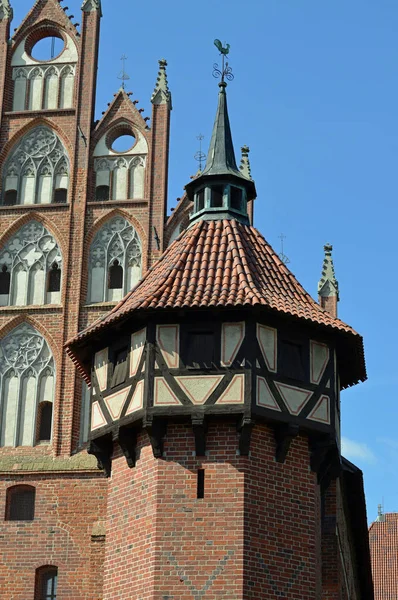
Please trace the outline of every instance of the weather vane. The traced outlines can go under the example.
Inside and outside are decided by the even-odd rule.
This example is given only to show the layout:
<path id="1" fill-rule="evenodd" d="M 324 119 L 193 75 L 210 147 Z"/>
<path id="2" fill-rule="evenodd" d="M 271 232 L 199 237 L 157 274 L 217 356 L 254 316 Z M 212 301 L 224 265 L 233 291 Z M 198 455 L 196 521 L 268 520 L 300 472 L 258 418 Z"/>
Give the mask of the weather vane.
<path id="1" fill-rule="evenodd" d="M 128 58 L 127 56 L 123 54 L 121 58 L 123 65 L 122 71 L 119 73 L 118 78 L 118 79 L 122 80 L 122 88 L 125 89 L 125 82 L 129 80 L 130 78 L 126 72 L 125 69 L 125 62 Z"/>
<path id="2" fill-rule="evenodd" d="M 204 139 L 204 135 L 200 133 L 197 137 L 196 139 L 199 140 L 199 151 L 195 153 L 194 157 L 199 163 L 199 171 L 202 171 L 202 164 L 206 158 L 206 154 L 202 152 L 202 140 Z"/>
<path id="3" fill-rule="evenodd" d="M 278 236 L 281 241 L 281 251 L 279 255 L 280 260 L 285 264 L 285 265 L 290 263 L 290 261 L 288 257 L 284 254 L 284 241 L 286 238 L 286 237 L 282 232 L 280 236 Z"/>
<path id="4" fill-rule="evenodd" d="M 227 59 L 230 49 L 230 44 L 225 43 L 224 47 L 219 39 L 214 40 L 214 44 L 217 48 L 222 56 L 222 64 L 220 70 L 218 63 L 214 63 L 213 68 L 213 76 L 216 78 L 221 78 L 221 82 L 225 83 L 225 79 L 231 82 L 234 78 L 234 75 L 232 73 L 232 69 L 229 65 Z"/>

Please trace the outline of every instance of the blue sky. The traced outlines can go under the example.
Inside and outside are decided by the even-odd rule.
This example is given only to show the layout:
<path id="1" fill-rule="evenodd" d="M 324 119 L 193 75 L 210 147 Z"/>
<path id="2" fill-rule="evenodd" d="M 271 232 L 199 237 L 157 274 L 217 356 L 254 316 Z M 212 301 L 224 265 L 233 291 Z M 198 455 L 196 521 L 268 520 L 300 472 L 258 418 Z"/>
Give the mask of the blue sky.
<path id="1" fill-rule="evenodd" d="M 236 153 L 242 144 L 250 145 L 252 170 L 258 193 L 255 209 L 255 225 L 279 252 L 281 231 L 286 235 L 285 248 L 293 273 L 314 297 L 320 273 L 325 242 L 333 243 L 335 267 L 341 293 L 339 316 L 364 336 L 369 381 L 342 393 L 343 430 L 345 455 L 364 470 L 369 521 L 377 515 L 377 504 L 383 500 L 386 512 L 398 511 L 398 441 L 396 425 L 398 418 L 398 372 L 396 355 L 398 283 L 395 273 L 397 262 L 396 238 L 398 187 L 398 40 L 398 3 L 394 0 L 245 0 L 187 2 L 183 0 L 139 2 L 132 0 L 104 0 L 97 100 L 97 119 L 120 85 L 121 54 L 128 55 L 127 70 L 131 78 L 127 85 L 150 117 L 150 99 L 157 73 L 157 59 L 167 58 L 169 83 L 173 95 L 169 195 L 171 207 L 198 166 L 193 157 L 199 146 L 195 136 L 203 132 L 205 151 L 209 141 L 216 105 L 217 85 L 212 76 L 212 66 L 219 56 L 213 44 L 214 37 L 231 43 L 230 63 L 236 78 L 228 87 L 229 108 Z M 14 28 L 33 5 L 33 0 L 14 0 Z M 66 0 L 71 12 L 79 22 L 81 0 Z"/>

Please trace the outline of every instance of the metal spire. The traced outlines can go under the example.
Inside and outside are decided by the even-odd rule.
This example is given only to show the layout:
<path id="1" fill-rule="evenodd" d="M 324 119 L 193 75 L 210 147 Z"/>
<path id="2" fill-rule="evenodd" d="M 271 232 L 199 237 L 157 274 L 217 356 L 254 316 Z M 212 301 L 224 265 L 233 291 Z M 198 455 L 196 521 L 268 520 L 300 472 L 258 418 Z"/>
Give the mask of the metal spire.
<path id="1" fill-rule="evenodd" d="M 122 88 L 124 91 L 125 87 L 125 82 L 129 80 L 130 78 L 125 69 L 125 63 L 128 58 L 125 54 L 123 54 L 120 60 L 122 61 L 123 67 L 121 72 L 119 73 L 118 78 L 118 79 L 122 80 Z"/>

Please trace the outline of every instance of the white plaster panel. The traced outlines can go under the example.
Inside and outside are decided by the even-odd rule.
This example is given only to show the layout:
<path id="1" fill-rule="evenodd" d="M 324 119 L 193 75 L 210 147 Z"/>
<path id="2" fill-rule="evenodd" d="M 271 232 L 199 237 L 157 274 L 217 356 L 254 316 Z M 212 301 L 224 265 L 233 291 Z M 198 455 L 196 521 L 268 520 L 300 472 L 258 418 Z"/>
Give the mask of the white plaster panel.
<path id="1" fill-rule="evenodd" d="M 311 340 L 310 344 L 310 348 L 311 370 L 310 369 L 312 383 L 318 384 L 325 370 L 328 363 L 330 354 L 328 346 L 324 344 Z"/>
<path id="2" fill-rule="evenodd" d="M 104 285 L 105 271 L 104 267 L 93 267 L 91 273 L 90 299 L 94 303 L 98 302 L 102 302 L 104 294 Z"/>
<path id="3" fill-rule="evenodd" d="M 96 185 L 99 186 L 109 186 L 110 184 L 110 171 L 108 170 L 98 170 L 96 174 Z"/>
<path id="4" fill-rule="evenodd" d="M 135 199 L 142 199 L 144 196 L 144 181 L 145 169 L 143 165 L 137 165 L 131 169 L 130 174 L 130 192 L 129 197 Z"/>
<path id="5" fill-rule="evenodd" d="M 45 402 L 49 402 L 53 403 L 54 397 L 54 377 L 52 373 L 44 374 L 41 379 L 40 383 L 38 403 Z"/>
<path id="6" fill-rule="evenodd" d="M 113 172 L 113 177 L 112 196 L 114 200 L 123 200 L 127 199 L 127 185 L 128 171 L 126 167 L 116 167 Z"/>
<path id="7" fill-rule="evenodd" d="M 108 347 L 95 354 L 94 367 L 99 387 L 101 391 L 105 390 L 107 386 L 108 364 Z"/>
<path id="8" fill-rule="evenodd" d="M 113 420 L 115 420 L 119 418 L 126 400 L 132 386 L 130 386 L 115 393 L 105 398 L 105 403 L 108 409 Z"/>
<path id="9" fill-rule="evenodd" d="M 240 404 L 244 403 L 244 374 L 238 374 L 233 377 L 230 383 L 224 392 L 217 401 L 216 404 Z"/>
<path id="10" fill-rule="evenodd" d="M 140 380 L 137 384 L 136 388 L 131 399 L 129 406 L 126 412 L 126 415 L 131 414 L 139 410 L 143 407 L 144 380 Z"/>
<path id="11" fill-rule="evenodd" d="M 311 391 L 304 390 L 296 387 L 281 383 L 275 382 L 275 384 L 285 403 L 290 413 L 294 415 L 298 415 L 307 403 L 313 394 Z"/>
<path id="12" fill-rule="evenodd" d="M 281 412 L 281 410 L 272 393 L 265 378 L 261 377 L 257 377 L 256 401 L 256 405 Z"/>
<path id="13" fill-rule="evenodd" d="M 45 276 L 44 269 L 39 265 L 38 265 L 31 269 L 30 273 L 29 294 L 28 300 L 28 304 L 37 305 L 42 305 L 43 303 L 45 292 Z"/>
<path id="14" fill-rule="evenodd" d="M 97 401 L 92 404 L 91 419 L 91 430 L 95 430 L 107 424 L 106 420 L 100 407 L 99 403 Z"/>
<path id="15" fill-rule="evenodd" d="M 123 153 L 123 156 L 144 155 L 148 154 L 148 146 L 147 142 L 145 138 L 139 130 L 134 129 L 134 134 L 136 137 L 136 142 L 133 148 L 127 152 L 121 153 L 115 152 L 111 149 L 107 147 L 106 143 L 106 139 L 109 132 L 103 135 L 97 144 L 94 153 L 94 157 L 107 156 L 119 156 Z"/>
<path id="16" fill-rule="evenodd" d="M 38 75 L 34 76 L 30 79 L 30 85 L 29 108 L 31 110 L 41 110 L 42 106 L 43 86 L 43 75 Z"/>
<path id="17" fill-rule="evenodd" d="M 18 177 L 16 176 L 7 176 L 5 182 L 5 189 L 6 191 L 11 189 L 12 190 L 17 190 L 18 188 Z"/>
<path id="18" fill-rule="evenodd" d="M 14 299 L 13 304 L 17 306 L 25 305 L 27 297 L 27 279 L 28 273 L 21 267 L 16 269 L 14 273 L 13 289 L 13 293 Z"/>
<path id="19" fill-rule="evenodd" d="M 60 100 L 60 108 L 73 108 L 74 83 L 75 79 L 74 75 L 71 74 L 66 76 L 61 77 Z"/>
<path id="20" fill-rule="evenodd" d="M 127 272 L 127 281 L 128 291 L 129 291 L 140 281 L 141 277 L 141 267 L 134 265 L 128 267 Z"/>
<path id="21" fill-rule="evenodd" d="M 19 438 L 20 436 L 19 444 L 23 446 L 30 446 L 34 444 L 35 427 L 36 405 L 36 378 L 33 376 L 28 376 L 23 378 L 22 384 L 21 397 L 22 406 L 21 415 L 20 431 Z"/>
<path id="22" fill-rule="evenodd" d="M 53 109 L 58 108 L 58 85 L 59 79 L 57 74 L 51 74 L 46 77 L 45 83 L 44 106 L 45 109 Z"/>
<path id="23" fill-rule="evenodd" d="M 182 376 L 174 378 L 195 406 L 196 405 L 203 405 L 208 399 L 213 392 L 224 377 L 223 375 L 217 376 L 194 376 Z"/>
<path id="24" fill-rule="evenodd" d="M 16 79 L 14 83 L 13 109 L 15 111 L 21 111 L 25 110 L 25 106 L 27 85 L 27 78 L 24 76 Z"/>
<path id="25" fill-rule="evenodd" d="M 130 369 L 130 378 L 136 375 L 138 370 L 139 364 L 141 359 L 145 344 L 146 340 L 146 328 L 144 328 L 132 334 L 131 339 L 131 346 Z"/>
<path id="26" fill-rule="evenodd" d="M 277 330 L 257 323 L 257 337 L 260 347 L 263 356 L 266 363 L 268 369 L 272 372 L 276 372 L 277 368 Z"/>
<path id="27" fill-rule="evenodd" d="M 9 302 L 9 295 L 7 294 L 0 294 L 0 306 L 7 306 Z"/>
<path id="28" fill-rule="evenodd" d="M 35 176 L 23 176 L 22 179 L 21 192 L 22 204 L 33 204 L 35 196 Z"/>
<path id="29" fill-rule="evenodd" d="M 179 364 L 179 325 L 158 325 L 156 329 L 156 340 L 166 363 L 169 368 L 178 368 Z"/>
<path id="30" fill-rule="evenodd" d="M 47 204 L 51 203 L 51 197 L 52 177 L 49 175 L 39 176 L 38 189 L 38 201 L 37 199 L 38 204 Z"/>
<path id="31" fill-rule="evenodd" d="M 55 185 L 56 189 L 68 189 L 68 175 L 64 174 L 57 174 L 55 180 Z"/>
<path id="32" fill-rule="evenodd" d="M 180 402 L 164 378 L 160 377 L 155 378 L 154 394 L 154 406 L 165 406 L 180 405 Z"/>
<path id="33" fill-rule="evenodd" d="M 239 323 L 222 323 L 221 358 L 221 365 L 227 367 L 232 364 L 239 350 L 245 335 L 245 325 L 244 321 Z"/>
<path id="34" fill-rule="evenodd" d="M 4 422 L 2 428 L 1 446 L 15 446 L 16 423 L 18 406 L 19 384 L 19 379 L 15 376 L 11 375 L 5 378 L 4 385 L 3 401 L 6 403 L 3 409 L 3 414 Z"/>
<path id="35" fill-rule="evenodd" d="M 68 62 L 78 62 L 78 56 L 76 47 L 71 37 L 64 31 L 64 36 L 66 37 L 66 41 L 64 49 L 60 55 L 53 60 L 48 62 L 48 64 L 54 64 Z M 25 50 L 25 45 L 26 37 L 17 47 L 14 51 L 11 64 L 13 66 L 34 65 L 38 62 L 30 57 Z"/>
<path id="36" fill-rule="evenodd" d="M 108 288 L 107 291 L 107 300 L 110 301 L 118 301 L 122 299 L 123 295 L 123 289 L 121 288 Z"/>
<path id="37" fill-rule="evenodd" d="M 330 400 L 328 396 L 322 395 L 313 409 L 310 413 L 307 418 L 311 420 L 327 424 L 330 424 Z"/>
<path id="38" fill-rule="evenodd" d="M 47 292 L 46 295 L 46 303 L 48 304 L 57 305 L 61 303 L 61 292 L 59 291 L 55 292 Z"/>

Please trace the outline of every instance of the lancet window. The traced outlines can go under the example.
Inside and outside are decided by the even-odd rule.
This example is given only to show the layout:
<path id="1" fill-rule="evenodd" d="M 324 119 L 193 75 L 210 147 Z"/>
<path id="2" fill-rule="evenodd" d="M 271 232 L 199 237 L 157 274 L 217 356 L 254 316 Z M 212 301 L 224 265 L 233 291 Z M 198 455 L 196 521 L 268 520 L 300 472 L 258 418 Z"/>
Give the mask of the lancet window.
<path id="1" fill-rule="evenodd" d="M 52 130 L 44 126 L 39 126 L 24 136 L 14 149 L 5 164 L 3 172 L 3 186 L 2 201 L 3 205 L 32 204 L 66 203 L 69 183 L 69 162 L 66 151 L 60 139 Z"/>
<path id="2" fill-rule="evenodd" d="M 72 108 L 74 99 L 75 65 L 52 65 L 48 66 L 34 66 L 18 67 L 13 69 L 14 88 L 13 105 L 13 111 L 19 111 L 30 110 L 32 111 L 68 108 Z"/>
<path id="3" fill-rule="evenodd" d="M 144 195 L 145 162 L 143 157 L 139 156 L 131 157 L 105 158 L 95 160 L 96 182 L 96 191 L 95 200 L 99 201 L 137 199 L 142 199 Z"/>
<path id="4" fill-rule="evenodd" d="M 0 341 L 0 446 L 32 446 L 42 441 L 48 441 L 51 437 L 52 410 L 54 399 L 55 372 L 53 356 L 45 338 L 30 325 L 25 323 L 16 328 L 8 335 Z M 40 438 L 44 432 L 45 439 Z M 41 423 L 41 419 L 45 419 L 45 423 Z"/>
<path id="5" fill-rule="evenodd" d="M 142 257 L 141 242 L 135 229 L 128 221 L 121 217 L 115 217 L 104 224 L 97 234 L 90 248 L 89 267 L 89 288 L 88 301 L 93 303 L 107 301 L 118 301 L 140 280 L 142 269 Z"/>
<path id="6" fill-rule="evenodd" d="M 62 256 L 56 240 L 41 223 L 33 220 L 21 227 L 0 251 L 0 306 L 25 305 L 59 304 L 61 300 L 61 290 Z"/>

